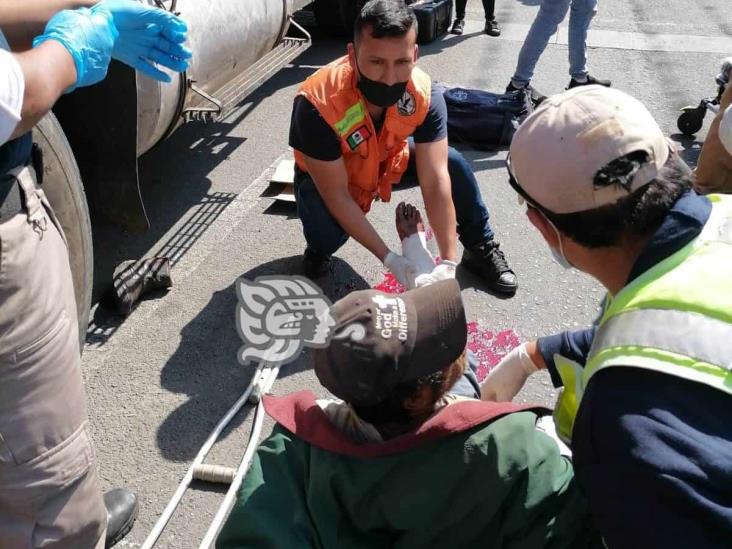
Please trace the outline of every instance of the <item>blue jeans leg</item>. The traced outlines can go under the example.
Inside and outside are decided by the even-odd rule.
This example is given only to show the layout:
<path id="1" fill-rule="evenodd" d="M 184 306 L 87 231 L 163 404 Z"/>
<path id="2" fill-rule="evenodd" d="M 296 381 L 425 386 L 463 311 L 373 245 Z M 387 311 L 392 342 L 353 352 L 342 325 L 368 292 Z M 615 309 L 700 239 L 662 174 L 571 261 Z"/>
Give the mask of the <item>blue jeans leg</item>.
<path id="1" fill-rule="evenodd" d="M 348 239 L 348 235 L 338 223 L 328 210 L 313 181 L 309 174 L 296 170 L 294 189 L 298 214 L 302 223 L 304 235 L 309 249 L 313 252 L 320 255 L 331 255 L 341 247 Z"/>
<path id="2" fill-rule="evenodd" d="M 586 45 L 588 29 L 591 21 L 597 12 L 597 0 L 572 0 L 570 11 L 568 38 L 569 73 L 572 78 L 582 79 L 588 75 L 587 66 Z"/>
<path id="3" fill-rule="evenodd" d="M 460 240 L 464 246 L 469 247 L 491 239 L 494 235 L 489 222 L 489 212 L 483 201 L 477 180 L 470 164 L 461 153 L 452 147 L 448 148 L 448 171 L 451 179 L 452 197 L 456 213 L 457 229 Z"/>
<path id="4" fill-rule="evenodd" d="M 462 377 L 458 379 L 448 393 L 463 396 L 480 399 L 480 386 L 476 375 L 477 367 L 477 359 L 473 353 L 469 351 L 467 352 L 468 365 Z"/>
<path id="5" fill-rule="evenodd" d="M 536 64 L 547 46 L 549 40 L 565 17 L 569 8 L 571 0 L 542 0 L 539 11 L 529 31 L 520 51 L 515 73 L 512 79 L 518 83 L 528 83 L 532 78 Z"/>

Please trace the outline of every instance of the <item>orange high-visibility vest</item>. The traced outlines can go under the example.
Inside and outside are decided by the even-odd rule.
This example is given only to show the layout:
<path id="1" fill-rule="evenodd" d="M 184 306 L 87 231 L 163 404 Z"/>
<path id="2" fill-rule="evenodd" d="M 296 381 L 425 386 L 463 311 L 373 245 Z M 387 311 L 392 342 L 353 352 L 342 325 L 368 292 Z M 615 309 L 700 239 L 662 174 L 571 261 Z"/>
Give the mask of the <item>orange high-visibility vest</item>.
<path id="1" fill-rule="evenodd" d="M 348 176 L 348 186 L 351 196 L 365 213 L 369 211 L 372 201 L 377 197 L 386 202 L 390 201 L 392 184 L 398 183 L 408 164 L 409 152 L 407 139 L 426 118 L 430 102 L 431 80 L 427 74 L 415 67 L 403 96 L 396 104 L 386 109 L 383 126 L 377 135 L 363 97 L 357 86 L 357 75 L 349 61 L 347 55 L 320 69 L 308 78 L 299 88 L 298 93 L 311 102 L 340 139 L 342 154 Z M 301 170 L 307 171 L 302 153 L 296 150 L 295 159 Z"/>

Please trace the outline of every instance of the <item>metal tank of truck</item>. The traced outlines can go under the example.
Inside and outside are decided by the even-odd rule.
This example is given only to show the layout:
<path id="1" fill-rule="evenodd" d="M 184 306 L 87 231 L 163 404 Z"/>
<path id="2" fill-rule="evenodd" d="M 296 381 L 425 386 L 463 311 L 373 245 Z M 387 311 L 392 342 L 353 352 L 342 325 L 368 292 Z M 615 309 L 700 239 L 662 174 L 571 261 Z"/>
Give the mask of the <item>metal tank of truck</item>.
<path id="1" fill-rule="evenodd" d="M 34 130 L 34 140 L 43 152 L 42 185 L 60 220 L 67 237 L 79 312 L 80 336 L 84 337 L 90 307 L 93 282 L 93 252 L 89 211 L 131 232 L 144 232 L 149 226 L 139 189 L 137 159 L 185 122 L 219 119 L 283 66 L 310 46 L 310 35 L 292 19 L 294 13 L 314 0 L 140 0 L 144 3 L 179 13 L 189 24 L 188 44 L 193 52 L 191 66 L 185 74 L 171 74 L 173 82 L 165 84 L 146 77 L 119 63 L 113 62 L 105 81 L 93 87 L 80 89 L 62 98 L 49 116 L 43 119 Z M 328 3 L 335 0 L 315 0 Z"/>

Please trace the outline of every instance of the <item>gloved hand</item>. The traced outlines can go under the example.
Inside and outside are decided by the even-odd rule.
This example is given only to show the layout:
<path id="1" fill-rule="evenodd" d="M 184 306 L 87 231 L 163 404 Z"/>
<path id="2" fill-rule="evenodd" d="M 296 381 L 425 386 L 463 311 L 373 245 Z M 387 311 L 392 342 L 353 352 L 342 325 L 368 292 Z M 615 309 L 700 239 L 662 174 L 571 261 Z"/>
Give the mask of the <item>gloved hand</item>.
<path id="1" fill-rule="evenodd" d="M 119 38 L 112 52 L 114 58 L 151 77 L 166 82 L 170 82 L 170 76 L 152 65 L 152 61 L 174 71 L 181 72 L 188 68 L 188 60 L 192 55 L 191 51 L 183 45 L 187 36 L 187 24 L 179 17 L 167 11 L 143 4 L 135 0 L 104 0 L 92 7 L 92 11 L 104 9 L 108 10 L 112 15 L 119 34 Z"/>
<path id="2" fill-rule="evenodd" d="M 447 260 L 442 260 L 439 264 L 434 267 L 430 273 L 420 275 L 415 278 L 415 286 L 419 287 L 431 284 L 443 280 L 450 279 L 454 279 L 457 265 L 455 262 Z"/>
<path id="3" fill-rule="evenodd" d="M 382 261 L 384 265 L 397 279 L 402 285 L 407 286 L 410 273 L 413 275 L 415 267 L 404 257 L 393 252 L 389 251 Z"/>
<path id="4" fill-rule="evenodd" d="M 118 36 L 118 32 L 113 22 L 111 13 L 103 8 L 93 12 L 85 7 L 74 10 L 63 10 L 55 14 L 47 23 L 43 34 L 33 39 L 33 48 L 48 40 L 54 40 L 60 43 L 68 50 L 74 61 L 76 69 L 76 84 L 67 90 L 66 94 L 78 87 L 90 86 L 105 79 L 113 47 Z"/>
<path id="5" fill-rule="evenodd" d="M 539 370 L 531 359 L 527 351 L 527 343 L 515 348 L 507 355 L 491 370 L 481 386 L 481 400 L 504 401 L 511 401 L 521 389 L 530 375 Z"/>
<path id="6" fill-rule="evenodd" d="M 445 260 L 441 260 L 439 264 L 432 270 L 432 275 L 437 281 L 449 279 L 454 279 L 457 265 L 457 263 L 453 261 Z"/>

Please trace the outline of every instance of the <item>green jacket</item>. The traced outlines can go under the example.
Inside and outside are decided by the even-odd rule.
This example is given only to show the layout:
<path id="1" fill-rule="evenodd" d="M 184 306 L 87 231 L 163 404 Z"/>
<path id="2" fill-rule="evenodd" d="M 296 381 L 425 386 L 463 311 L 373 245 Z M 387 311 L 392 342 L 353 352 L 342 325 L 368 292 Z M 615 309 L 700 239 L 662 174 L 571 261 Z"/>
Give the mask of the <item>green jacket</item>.
<path id="1" fill-rule="evenodd" d="M 588 546 L 588 513 L 584 499 L 578 491 L 570 461 L 560 455 L 555 441 L 534 427 L 539 413 L 507 403 L 469 402 L 455 403 L 434 416 L 415 432 L 378 444 L 354 445 L 334 428 L 308 391 L 281 398 L 267 397 L 267 410 L 278 422 L 270 436 L 261 445 L 240 490 L 238 500 L 218 539 L 217 548 L 400 548 L 478 547 L 485 548 L 556 548 Z"/>

